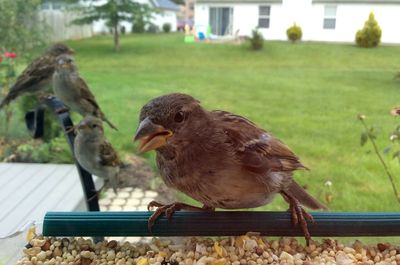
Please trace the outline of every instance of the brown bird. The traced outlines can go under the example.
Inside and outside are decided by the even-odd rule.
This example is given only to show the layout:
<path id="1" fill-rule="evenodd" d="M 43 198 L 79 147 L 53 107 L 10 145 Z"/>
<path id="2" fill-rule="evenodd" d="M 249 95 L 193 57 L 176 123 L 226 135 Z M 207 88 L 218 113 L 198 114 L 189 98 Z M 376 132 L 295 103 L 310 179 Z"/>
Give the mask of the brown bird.
<path id="1" fill-rule="evenodd" d="M 27 66 L 27 67 L 16 80 L 15 84 L 11 87 L 9 92 L 0 104 L 0 110 L 5 106 L 9 104 L 11 101 L 24 94 L 33 93 L 44 90 L 50 86 L 52 81 L 52 76 L 54 72 L 55 66 L 55 58 L 62 54 L 72 54 L 75 52 L 65 45 L 60 43 L 57 43 L 41 56 L 37 58 Z"/>
<path id="2" fill-rule="evenodd" d="M 149 209 L 153 207 L 158 208 L 151 217 L 148 224 L 150 229 L 158 217 L 164 212 L 169 219 L 175 211 L 180 210 L 210 211 L 216 208 L 229 209 L 254 208 L 264 205 L 270 202 L 275 194 L 280 193 L 289 204 L 293 225 L 300 224 L 308 243 L 310 239 L 306 220 L 313 221 L 312 216 L 305 212 L 301 205 L 307 206 L 312 209 L 326 209 L 324 205 L 307 193 L 292 177 L 292 171 L 299 169 L 305 169 L 297 157 L 287 146 L 267 132 L 245 118 L 225 111 L 207 111 L 201 106 L 199 101 L 188 95 L 175 93 L 166 95 L 153 99 L 142 108 L 140 115 L 140 123 L 134 139 L 140 141 L 139 148 L 141 152 L 156 150 L 156 160 L 161 175 L 166 185 L 182 192 L 203 204 L 202 208 L 196 207 L 178 202 L 166 205 L 154 201 L 149 204 Z"/>
<path id="3" fill-rule="evenodd" d="M 117 192 L 118 180 L 118 175 L 122 164 L 117 153 L 105 137 L 101 119 L 91 116 L 86 116 L 78 125 L 76 128 L 77 134 L 74 143 L 74 154 L 76 159 L 81 166 L 90 173 L 102 178 L 111 183 L 115 193 Z"/>
<path id="4" fill-rule="evenodd" d="M 57 56 L 56 61 L 55 71 L 53 75 L 53 89 L 56 96 L 68 107 L 82 115 L 84 117 L 88 115 L 93 115 L 103 120 L 113 129 L 117 130 L 117 128 L 109 121 L 100 108 L 94 96 L 85 81 L 80 77 L 72 55 L 64 55 Z"/>

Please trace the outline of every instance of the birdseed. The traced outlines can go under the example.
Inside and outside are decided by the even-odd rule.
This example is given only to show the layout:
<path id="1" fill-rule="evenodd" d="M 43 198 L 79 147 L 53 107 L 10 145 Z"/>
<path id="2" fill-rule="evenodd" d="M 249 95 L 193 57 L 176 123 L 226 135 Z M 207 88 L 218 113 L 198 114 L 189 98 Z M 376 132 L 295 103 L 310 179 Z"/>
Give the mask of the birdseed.
<path id="1" fill-rule="evenodd" d="M 269 264 L 292 265 L 334 265 L 348 265 L 352 264 L 363 265 L 381 264 L 400 265 L 400 246 L 389 244 L 365 245 L 357 240 L 353 244 L 346 246 L 336 240 L 328 239 L 320 241 L 311 241 L 309 246 L 304 246 L 294 238 L 283 238 L 275 240 L 269 240 L 265 237 L 251 236 L 244 235 L 237 237 L 210 239 L 211 238 L 183 238 L 178 242 L 173 242 L 169 240 L 154 238 L 148 243 L 141 242 L 137 243 L 121 242 L 113 240 L 94 243 L 91 239 L 77 238 L 51 238 L 39 236 L 32 239 L 25 247 L 22 258 L 15 265 L 121 265 L 265 265 Z"/>

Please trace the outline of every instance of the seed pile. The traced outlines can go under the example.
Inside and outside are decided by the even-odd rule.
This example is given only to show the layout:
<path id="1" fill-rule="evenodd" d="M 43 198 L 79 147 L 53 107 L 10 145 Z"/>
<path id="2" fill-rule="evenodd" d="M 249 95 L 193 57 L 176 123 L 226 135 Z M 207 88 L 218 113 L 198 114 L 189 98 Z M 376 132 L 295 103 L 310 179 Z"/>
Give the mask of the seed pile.
<path id="1" fill-rule="evenodd" d="M 87 265 L 91 264 L 100 265 L 227 265 L 256 265 L 279 264 L 296 265 L 329 264 L 348 265 L 352 264 L 361 265 L 377 264 L 386 265 L 400 265 L 400 246 L 380 243 L 372 246 L 367 246 L 358 241 L 349 246 L 342 244 L 335 240 L 326 239 L 321 242 L 311 241 L 310 246 L 304 246 L 293 238 L 282 238 L 278 240 L 268 240 L 262 237 L 246 235 L 242 236 L 218 239 L 192 238 L 184 238 L 179 242 L 154 238 L 150 243 L 139 243 L 119 242 L 114 240 L 95 243 L 90 239 L 78 238 L 47 238 L 39 236 L 32 239 L 23 251 L 23 257 L 15 264 L 20 265 Z"/>

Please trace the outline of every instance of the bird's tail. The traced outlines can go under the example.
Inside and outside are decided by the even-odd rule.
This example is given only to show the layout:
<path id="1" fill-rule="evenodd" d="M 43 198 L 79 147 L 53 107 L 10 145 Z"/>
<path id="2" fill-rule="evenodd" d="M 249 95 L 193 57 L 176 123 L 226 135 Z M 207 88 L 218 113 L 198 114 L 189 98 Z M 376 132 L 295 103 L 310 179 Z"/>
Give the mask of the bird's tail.
<path id="1" fill-rule="evenodd" d="M 0 106 L 0 111 L 6 106 L 19 95 L 15 94 L 17 93 L 12 93 L 12 91 L 10 91 L 5 98 L 1 101 Z"/>
<path id="2" fill-rule="evenodd" d="M 285 192 L 289 195 L 297 199 L 300 203 L 301 204 L 308 207 L 312 209 L 327 209 L 327 207 L 309 194 L 306 190 L 302 188 L 299 184 L 294 181 L 293 181 Z"/>
<path id="3" fill-rule="evenodd" d="M 104 121 L 113 129 L 117 131 L 118 131 L 117 127 L 111 123 L 111 120 L 110 122 L 104 114 L 102 118 L 103 120 Z"/>

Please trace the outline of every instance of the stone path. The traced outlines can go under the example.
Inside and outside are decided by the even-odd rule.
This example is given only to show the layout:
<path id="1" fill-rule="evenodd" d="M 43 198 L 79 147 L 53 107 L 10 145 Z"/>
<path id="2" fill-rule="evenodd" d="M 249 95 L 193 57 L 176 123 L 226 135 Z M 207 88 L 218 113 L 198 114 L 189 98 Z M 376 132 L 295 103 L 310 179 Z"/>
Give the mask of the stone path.
<path id="1" fill-rule="evenodd" d="M 147 211 L 147 207 L 148 203 L 155 199 L 158 195 L 158 193 L 154 191 L 145 190 L 138 188 L 127 187 L 125 188 L 119 189 L 116 195 L 111 188 L 105 191 L 105 197 L 102 197 L 99 201 L 101 211 Z M 146 241 L 150 238 L 141 237 L 108 237 L 107 240 L 112 240 L 127 241 L 131 242 Z"/>
<path id="2" fill-rule="evenodd" d="M 154 191 L 144 191 L 143 189 L 137 188 L 126 187 L 126 188 L 119 189 L 116 195 L 112 189 L 108 189 L 105 194 L 105 197 L 101 198 L 99 202 L 101 211 L 147 211 L 147 207 L 148 203 L 155 199 L 158 195 L 158 193 Z"/>

